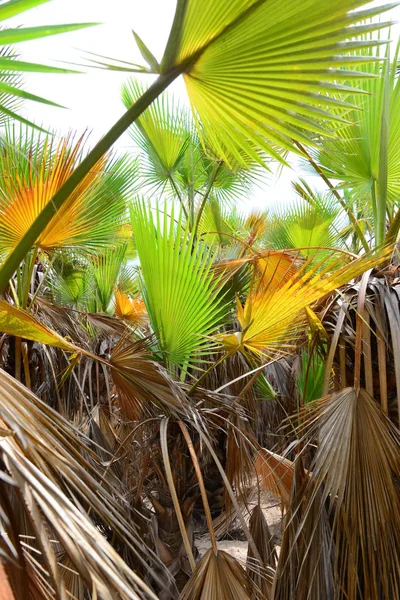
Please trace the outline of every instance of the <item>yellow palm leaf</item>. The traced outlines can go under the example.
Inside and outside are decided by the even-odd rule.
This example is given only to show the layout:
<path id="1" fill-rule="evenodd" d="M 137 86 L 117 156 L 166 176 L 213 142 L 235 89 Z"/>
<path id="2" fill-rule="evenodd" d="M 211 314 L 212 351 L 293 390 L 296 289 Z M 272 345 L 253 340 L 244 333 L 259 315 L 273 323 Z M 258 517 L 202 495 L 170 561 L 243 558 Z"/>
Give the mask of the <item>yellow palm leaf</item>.
<path id="1" fill-rule="evenodd" d="M 223 274 L 224 279 L 235 273 L 246 264 L 253 266 L 254 277 L 260 286 L 268 286 L 271 292 L 272 287 L 280 287 L 291 278 L 294 276 L 298 269 L 298 262 L 295 255 L 291 251 L 283 250 L 268 250 L 248 255 L 242 258 L 223 260 L 216 264 L 215 269 L 217 274 Z"/>
<path id="2" fill-rule="evenodd" d="M 79 349 L 54 331 L 38 322 L 31 314 L 8 303 L 4 300 L 0 299 L 0 331 L 8 334 L 48 345 L 56 346 L 70 352 L 75 352 Z"/>
<path id="3" fill-rule="evenodd" d="M 293 350 L 300 338 L 304 335 L 307 318 L 306 309 L 369 268 L 377 266 L 390 256 L 391 248 L 387 248 L 371 253 L 335 270 L 331 261 L 327 269 L 320 263 L 312 265 L 308 262 L 283 285 L 266 285 L 258 280 L 253 285 L 243 307 L 238 300 L 238 318 L 242 331 L 234 335 L 236 342 L 231 334 L 219 337 L 228 352 L 243 351 L 270 358 Z"/>

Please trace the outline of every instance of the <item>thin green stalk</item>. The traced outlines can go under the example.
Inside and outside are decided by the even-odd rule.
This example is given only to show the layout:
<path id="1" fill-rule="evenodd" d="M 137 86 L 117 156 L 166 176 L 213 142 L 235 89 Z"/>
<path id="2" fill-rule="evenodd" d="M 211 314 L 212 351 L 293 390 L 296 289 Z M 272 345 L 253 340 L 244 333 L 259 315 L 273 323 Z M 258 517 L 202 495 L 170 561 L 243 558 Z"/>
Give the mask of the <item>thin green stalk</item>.
<path id="1" fill-rule="evenodd" d="M 10 254 L 0 270 L 0 293 L 4 291 L 8 281 L 17 269 L 20 263 L 35 243 L 41 233 L 64 203 L 68 199 L 84 178 L 123 133 L 166 88 L 188 67 L 188 63 L 183 63 L 168 73 L 160 75 L 157 79 L 134 104 L 124 114 L 111 128 L 79 165 L 38 216 L 24 236 Z"/>
<path id="2" fill-rule="evenodd" d="M 169 173 L 168 178 L 173 188 L 175 193 L 177 196 L 186 219 L 188 219 L 188 213 L 184 204 L 183 199 L 172 176 Z"/>
<path id="3" fill-rule="evenodd" d="M 337 199 L 349 218 L 349 219 L 352 224 L 365 251 L 368 252 L 370 248 L 364 235 L 360 228 L 356 218 L 336 189 L 329 179 L 325 175 L 322 170 L 306 150 L 300 142 L 294 141 L 295 145 L 297 146 L 307 159 L 310 163 L 313 168 L 326 184 L 329 188 L 332 193 Z"/>
<path id="4" fill-rule="evenodd" d="M 193 229 L 193 238 L 195 239 L 197 235 L 197 232 L 199 225 L 201 217 L 215 181 L 222 166 L 222 161 L 219 161 L 215 166 L 212 173 L 208 187 L 204 195 L 202 202 L 198 211 Z"/>
<path id="5" fill-rule="evenodd" d="M 377 200 L 377 193 L 378 183 L 375 178 L 371 182 L 371 203 L 373 215 L 374 234 L 375 242 L 375 246 L 378 246 L 379 244 L 378 240 L 380 236 L 379 235 L 378 219 Z"/>

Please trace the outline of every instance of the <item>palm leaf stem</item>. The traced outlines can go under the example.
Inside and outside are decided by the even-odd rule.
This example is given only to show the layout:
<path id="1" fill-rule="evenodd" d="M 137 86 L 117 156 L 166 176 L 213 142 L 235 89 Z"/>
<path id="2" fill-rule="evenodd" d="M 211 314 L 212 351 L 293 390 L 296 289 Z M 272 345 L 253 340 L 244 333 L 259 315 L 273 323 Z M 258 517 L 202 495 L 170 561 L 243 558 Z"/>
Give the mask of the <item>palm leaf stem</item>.
<path id="1" fill-rule="evenodd" d="M 75 170 L 65 183 L 47 204 L 21 240 L 7 258 L 0 270 L 0 293 L 4 291 L 5 286 L 16 270 L 21 261 L 33 245 L 38 237 L 56 213 L 79 185 L 83 179 L 115 142 L 158 96 L 181 74 L 186 70 L 187 65 L 184 61 L 179 66 L 167 73 L 160 75 L 157 79 L 111 128 L 97 144 Z"/>
<path id="2" fill-rule="evenodd" d="M 30 285 L 31 285 L 31 281 L 38 252 L 38 247 L 37 243 L 34 247 L 30 260 L 25 280 L 23 283 L 23 288 L 21 292 L 21 308 L 25 309 L 27 305 L 28 301 Z"/>
<path id="3" fill-rule="evenodd" d="M 179 421 L 178 424 L 181 430 L 187 445 L 194 467 L 200 490 L 207 522 L 211 544 L 214 553 L 217 554 L 218 550 L 216 537 L 213 525 L 213 521 L 205 487 L 201 470 L 195 450 L 187 428 L 183 421 Z"/>
<path id="4" fill-rule="evenodd" d="M 358 222 L 356 218 L 345 202 L 337 191 L 335 187 L 329 179 L 323 172 L 318 165 L 300 142 L 294 141 L 295 144 L 304 155 L 317 173 L 327 185 L 332 193 L 337 199 L 349 218 L 365 251 L 368 252 L 369 248 L 367 241 L 359 226 Z"/>
<path id="5" fill-rule="evenodd" d="M 386 216 L 388 189 L 388 171 L 389 149 L 390 113 L 390 108 L 391 104 L 390 97 L 391 90 L 390 71 L 390 53 L 389 46 L 387 48 L 386 62 L 384 68 L 384 73 L 382 107 L 380 139 L 379 168 L 377 191 L 376 217 L 375 226 L 375 242 L 377 246 L 383 244 L 385 237 Z"/>
<path id="6" fill-rule="evenodd" d="M 183 212 L 186 219 L 188 220 L 188 212 L 186 208 L 181 194 L 172 176 L 169 173 L 168 177 L 168 181 L 169 180 L 180 203 Z"/>
<path id="7" fill-rule="evenodd" d="M 203 197 L 203 199 L 198 211 L 193 229 L 194 238 L 196 240 L 197 232 L 202 214 L 213 187 L 215 181 L 218 174 L 221 169 L 223 163 L 222 161 L 218 161 L 213 170 L 208 187 Z"/>
<path id="8" fill-rule="evenodd" d="M 161 421 L 160 430 L 160 440 L 163 459 L 164 463 L 165 473 L 167 481 L 179 526 L 180 531 L 192 573 L 195 569 L 196 565 L 192 550 L 191 544 L 189 538 L 184 520 L 180 506 L 178 496 L 177 494 L 170 462 L 168 449 L 167 432 L 169 418 L 167 417 Z"/>

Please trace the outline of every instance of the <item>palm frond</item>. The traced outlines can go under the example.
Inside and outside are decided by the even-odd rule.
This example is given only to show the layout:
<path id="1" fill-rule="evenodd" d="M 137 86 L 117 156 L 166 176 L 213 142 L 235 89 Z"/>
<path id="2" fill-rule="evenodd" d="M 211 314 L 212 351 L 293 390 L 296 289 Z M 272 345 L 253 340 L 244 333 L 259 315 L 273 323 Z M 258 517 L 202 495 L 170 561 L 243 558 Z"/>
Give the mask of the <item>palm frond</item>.
<path id="1" fill-rule="evenodd" d="M 50 201 L 55 192 L 63 185 L 84 155 L 84 135 L 77 140 L 71 134 L 58 142 L 47 136 L 34 134 L 22 130 L 17 135 L 15 129 L 8 128 L 2 142 L 2 151 L 0 155 L 2 177 L 0 181 L 0 228 L 1 238 L 0 251 L 4 254 L 10 251 L 23 237 L 41 211 Z M 125 196 L 132 188 L 136 166 L 129 159 L 111 159 L 103 157 L 69 198 L 62 210 L 57 213 L 35 242 L 45 251 L 62 247 L 78 247 L 95 248 L 109 241 L 121 218 L 125 209 Z"/>
<path id="2" fill-rule="evenodd" d="M 378 62 L 368 62 L 361 69 L 368 77 L 358 84 L 348 81 L 349 89 L 343 96 L 350 105 L 346 117 L 349 121 L 348 125 L 332 127 L 336 138 L 324 140 L 324 151 L 314 151 L 316 160 L 328 177 L 338 181 L 340 186 L 349 190 L 352 200 L 361 215 L 370 219 L 375 227 L 379 217 L 383 228 L 383 219 L 378 215 L 379 193 L 387 196 L 387 207 L 389 218 L 392 219 L 393 205 L 397 206 L 400 189 L 400 156 L 399 152 L 400 142 L 400 80 L 396 75 L 395 64 L 390 65 L 380 50 L 367 49 L 357 54 L 372 58 L 377 57 L 385 60 L 383 66 Z M 389 133 L 382 147 L 383 125 L 386 121 Z M 385 174 L 380 172 L 380 161 L 387 155 Z M 387 208 L 385 200 L 383 210 L 383 218 Z M 364 91 L 363 95 L 359 94 L 360 89 Z M 377 243 L 383 243 L 378 238 Z"/>
<path id="3" fill-rule="evenodd" d="M 393 426 L 373 398 L 362 388 L 358 393 L 352 388 L 348 388 L 309 405 L 303 415 L 302 427 L 307 428 L 304 440 L 317 441 L 317 449 L 311 465 L 311 474 L 308 482 L 301 490 L 302 509 L 295 537 L 304 539 L 297 571 L 292 576 L 299 586 L 304 576 L 313 588 L 314 581 L 334 580 L 338 598 L 353 600 L 360 597 L 382 598 L 388 600 L 399 595 L 400 567 L 399 555 L 400 535 L 397 525 L 400 518 L 400 496 L 398 486 L 400 470 L 400 438 L 398 430 Z M 321 519 L 330 530 L 329 548 L 332 558 L 330 562 L 322 561 L 317 565 L 312 563 L 315 557 L 308 549 L 316 544 Z M 279 578 L 285 579 L 289 553 L 299 552 L 301 548 L 297 544 L 280 556 Z M 290 596 L 277 594 L 280 600 Z"/>
<path id="4" fill-rule="evenodd" d="M 95 283 L 96 298 L 98 302 L 98 309 L 102 312 L 106 313 L 110 306 L 112 299 L 114 290 L 118 283 L 118 279 L 124 264 L 126 248 L 126 245 L 121 245 L 118 247 L 110 247 L 98 256 L 92 256 L 90 262 L 90 267 Z"/>
<path id="5" fill-rule="evenodd" d="M 240 162 L 245 154 L 256 160 L 261 160 L 253 148 L 261 148 L 270 155 L 280 159 L 279 149 L 296 150 L 293 139 L 310 145 L 315 134 L 327 132 L 321 121 L 341 120 L 341 116 L 328 111 L 332 105 L 344 109 L 345 103 L 333 95 L 341 88 L 338 82 L 365 76 L 362 71 L 348 70 L 364 64 L 370 58 L 354 55 L 354 50 L 366 44 L 355 36 L 379 28 L 383 24 L 365 23 L 366 19 L 386 9 L 368 9 L 359 12 L 351 10 L 367 3 L 361 1 L 321 2 L 309 0 L 304 5 L 292 0 L 283 4 L 277 0 L 272 1 L 236 0 L 227 12 L 224 0 L 210 0 L 206 4 L 193 0 L 186 3 L 178 3 L 175 21 L 161 66 L 163 70 L 188 62 L 184 77 L 195 117 L 207 132 L 208 139 L 219 157 L 225 158 L 227 150 Z M 369 46 L 380 43 L 370 40 Z"/>
<path id="6" fill-rule="evenodd" d="M 327 268 L 324 261 L 313 263 L 312 268 L 308 270 L 309 262 L 305 263 L 301 269 L 283 285 L 279 287 L 275 285 L 269 287 L 264 281 L 253 286 L 248 295 L 244 307 L 238 300 L 238 319 L 242 329 L 241 333 L 229 335 L 222 337 L 222 341 L 230 352 L 239 351 L 249 351 L 262 356 L 273 357 L 275 352 L 284 353 L 294 348 L 299 339 L 304 333 L 304 325 L 306 321 L 306 314 L 305 309 L 348 281 L 368 269 L 385 260 L 390 254 L 390 248 L 385 248 L 377 253 L 371 253 L 353 261 L 346 265 L 335 269 L 330 261 Z"/>
<path id="7" fill-rule="evenodd" d="M 102 479 L 104 468 L 98 463 L 88 441 L 57 413 L 42 402 L 21 384 L 1 370 L 0 418 L 3 432 L 1 445 L 2 473 L 1 477 L 2 501 L 1 522 L 9 537 L 2 536 L 1 545 L 6 568 L 12 576 L 19 572 L 12 569 L 12 563 L 28 564 L 26 575 L 41 592 L 44 598 L 63 597 L 66 591 L 65 572 L 58 562 L 56 548 L 60 545 L 87 588 L 104 597 L 111 597 L 109 593 L 120 594 L 123 599 L 157 598 L 120 557 L 89 517 L 83 506 L 90 506 L 92 512 L 113 530 L 140 562 L 143 550 L 142 541 L 126 519 L 126 508 L 119 504 L 113 497 L 106 480 Z M 19 530 L 6 498 L 15 493 L 13 510 L 21 509 L 33 538 L 23 538 L 24 530 Z M 19 582 L 12 578 L 12 586 L 19 590 Z M 149 554 L 149 559 L 156 565 L 156 559 Z"/>
<path id="8" fill-rule="evenodd" d="M 37 39 L 70 31 L 74 31 L 94 25 L 94 23 L 89 23 L 58 25 L 50 25 L 26 28 L 2 28 L 3 23 L 10 18 L 23 13 L 42 4 L 49 0 L 7 0 L 1 4 L 0 11 L 0 120 L 1 124 L 12 119 L 33 127 L 37 127 L 16 111 L 19 107 L 21 100 L 25 99 L 55 106 L 60 106 L 51 101 L 23 90 L 21 74 L 25 72 L 48 73 L 74 73 L 75 71 L 22 61 L 10 46 L 25 41 Z"/>
<path id="9" fill-rule="evenodd" d="M 143 414 L 153 414 L 154 408 L 164 413 L 182 416 L 189 412 L 189 403 L 183 391 L 162 366 L 150 358 L 149 341 L 143 340 L 133 342 L 125 337 L 120 340 L 111 353 L 110 362 L 114 382 L 119 392 L 119 400 L 123 413 L 127 418 L 136 419 Z"/>
<path id="10" fill-rule="evenodd" d="M 166 93 L 158 98 L 135 122 L 129 131 L 134 142 L 141 150 L 142 164 L 141 175 L 145 183 L 151 191 L 163 190 L 167 184 L 170 189 L 175 185 L 175 178 L 176 172 L 185 155 L 193 128 L 188 111 Z M 142 95 L 145 89 L 142 84 L 131 78 L 122 88 L 122 98 L 127 109 Z"/>
<path id="11" fill-rule="evenodd" d="M 140 298 L 132 298 L 131 296 L 124 292 L 123 288 L 117 287 L 114 291 L 114 305 L 115 315 L 119 318 L 124 319 L 135 325 L 143 325 L 147 320 L 147 315 L 144 301 Z"/>
<path id="12" fill-rule="evenodd" d="M 200 600 L 203 598 L 212 598 L 216 600 L 250 600 L 250 586 L 245 571 L 235 559 L 224 551 L 218 550 L 216 555 L 211 548 L 201 559 L 181 594 L 178 600 Z"/>
<path id="13" fill-rule="evenodd" d="M 201 241 L 195 241 L 189 231 L 182 226 L 182 211 L 178 216 L 176 228 L 173 208 L 170 217 L 166 214 L 162 218 L 158 207 L 154 218 L 151 209 L 143 205 L 135 205 L 132 209 L 132 225 L 140 261 L 143 284 L 143 296 L 152 326 L 168 364 L 185 367 L 210 344 L 210 336 L 222 321 L 224 313 L 224 302 L 217 296 L 218 282 L 214 280 L 211 270 L 212 262 L 210 252 Z"/>

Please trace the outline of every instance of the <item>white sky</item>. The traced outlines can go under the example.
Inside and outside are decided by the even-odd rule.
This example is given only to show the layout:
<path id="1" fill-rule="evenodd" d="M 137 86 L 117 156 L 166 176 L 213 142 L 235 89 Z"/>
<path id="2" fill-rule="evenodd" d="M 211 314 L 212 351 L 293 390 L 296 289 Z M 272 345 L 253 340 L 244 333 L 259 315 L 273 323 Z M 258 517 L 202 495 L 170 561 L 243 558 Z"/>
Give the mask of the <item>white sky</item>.
<path id="1" fill-rule="evenodd" d="M 86 51 L 143 64 L 143 60 L 133 40 L 132 28 L 138 33 L 156 57 L 161 59 L 172 21 L 177 0 L 53 0 L 50 2 L 6 22 L 8 26 L 32 26 L 61 23 L 98 22 L 102 25 L 75 32 L 21 44 L 17 48 L 24 60 L 72 68 L 60 62 L 80 63 Z M 54 128 L 64 133 L 72 129 L 82 131 L 87 128 L 93 132 L 91 137 L 92 143 L 105 133 L 125 110 L 120 98 L 120 87 L 130 74 L 110 72 L 92 69 L 81 75 L 52 75 L 32 74 L 26 77 L 25 89 L 68 107 L 68 111 L 31 102 L 26 104 L 25 113 L 28 118 L 49 128 Z M 263 188 L 255 191 L 253 199 L 249 199 L 247 208 L 268 206 L 288 202 L 293 196 L 290 183 L 299 173 L 285 169 L 279 180 L 269 176 Z M 185 97 L 183 81 L 177 81 L 170 87 L 177 95 Z M 129 138 L 125 135 L 118 143 L 119 149 L 129 148 Z M 391 11 L 390 18 L 400 20 L 400 6 Z M 397 39 L 400 29 L 397 24 L 392 31 L 392 40 Z M 383 0 L 371 2 L 372 6 L 384 4 Z M 313 179 L 313 184 L 318 187 L 318 178 Z M 145 76 L 145 81 L 151 82 L 151 76 Z"/>

